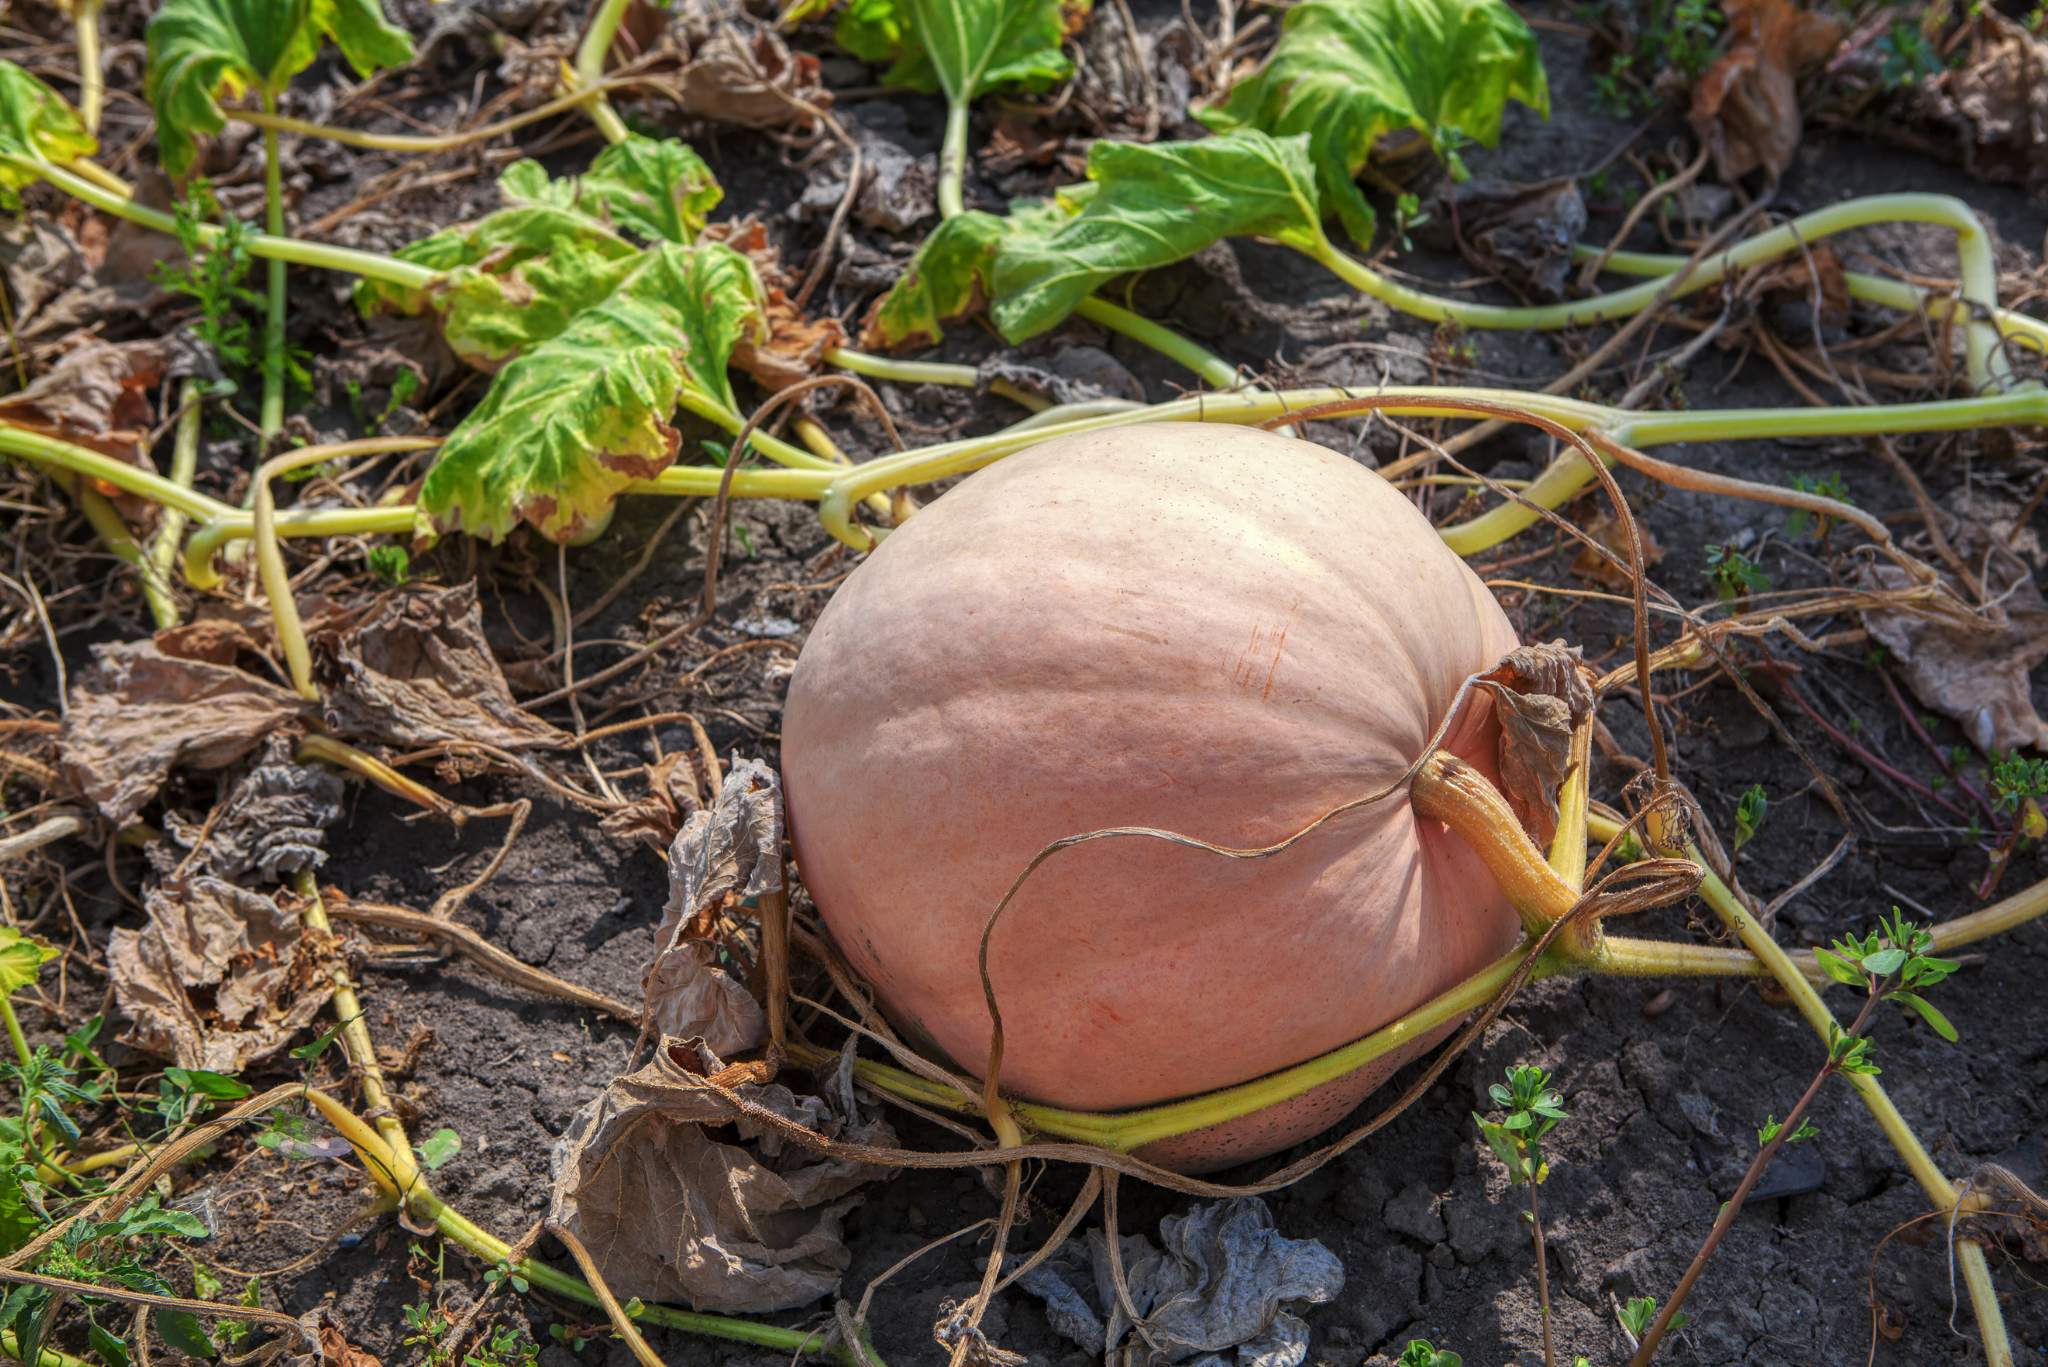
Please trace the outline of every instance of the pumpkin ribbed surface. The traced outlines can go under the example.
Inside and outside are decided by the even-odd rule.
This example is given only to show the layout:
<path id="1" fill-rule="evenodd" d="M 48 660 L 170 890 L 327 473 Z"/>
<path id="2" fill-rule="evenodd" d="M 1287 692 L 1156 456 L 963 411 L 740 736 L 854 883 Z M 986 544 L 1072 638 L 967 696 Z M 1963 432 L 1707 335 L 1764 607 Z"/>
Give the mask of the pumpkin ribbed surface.
<path id="1" fill-rule="evenodd" d="M 1026 862 L 1048 841 L 1099 827 L 1144 824 L 1240 847 L 1276 842 L 1334 805 L 1390 783 L 1420 754 L 1464 680 L 1518 644 L 1492 596 L 1397 490 L 1348 458 L 1308 442 L 1232 427 L 1161 423 L 1055 439 L 977 472 L 895 531 L 838 591 L 807 638 L 789 690 L 782 747 L 786 794 L 798 867 L 833 936 L 893 1018 L 972 1072 L 984 1065 L 990 1033 L 975 958 L 987 915 Z M 1518 921 L 1477 857 L 1397 796 L 1341 817 L 1273 858 L 1239 861 L 1139 838 L 1096 842 L 1059 853 L 1026 884 L 994 934 L 990 966 L 1006 1026 L 1005 1093 L 1063 1106 L 1107 1111 L 1165 1101 L 1252 1079 L 1361 1037 L 1468 975 L 1516 943 Z M 1159 1159 L 1196 1167 L 1279 1148 L 1336 1119 L 1389 1071 L 1381 1066 L 1270 1113 L 1159 1147 Z M 1491 773 L 1492 725 L 1477 706 L 1450 745 Z"/>

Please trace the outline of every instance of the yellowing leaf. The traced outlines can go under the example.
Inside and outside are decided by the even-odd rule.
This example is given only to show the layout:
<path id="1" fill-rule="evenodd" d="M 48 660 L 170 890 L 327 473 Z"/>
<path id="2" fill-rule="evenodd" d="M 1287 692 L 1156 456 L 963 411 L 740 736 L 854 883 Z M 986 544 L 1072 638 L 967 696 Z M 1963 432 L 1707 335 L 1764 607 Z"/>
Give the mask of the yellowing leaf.
<path id="1" fill-rule="evenodd" d="M 1337 213 L 1354 239 L 1369 246 L 1374 218 L 1354 179 L 1383 135 L 1412 129 L 1449 159 L 1464 138 L 1492 147 L 1498 140 L 1504 107 L 1513 98 L 1548 116 L 1548 83 L 1532 31 L 1504 0 L 1306 0 L 1287 11 L 1279 41 L 1258 73 L 1237 84 L 1223 103 L 1199 112 L 1201 120 L 1219 132 L 1252 128 L 1277 136 L 1307 134 L 1324 204 Z"/>
<path id="2" fill-rule="evenodd" d="M 547 205 L 580 214 L 614 229 L 623 229 L 651 242 L 692 243 L 710 215 L 724 195 L 710 169 L 690 146 L 675 139 L 656 140 L 634 135 L 600 152 L 583 176 L 551 179 L 539 162 L 523 160 L 508 167 L 500 180 L 500 191 L 508 206 Z"/>
<path id="3" fill-rule="evenodd" d="M 167 172 L 179 177 L 188 170 L 196 152 L 196 138 L 219 131 L 224 121 L 215 97 L 253 90 L 275 95 L 314 60 L 323 38 L 331 38 L 359 76 L 409 61 L 414 53 L 408 34 L 385 19 L 378 0 L 165 0 L 146 27 L 147 65 L 144 93 L 157 114 L 160 157 Z"/>
<path id="4" fill-rule="evenodd" d="M 422 290 L 366 279 L 356 284 L 356 302 L 363 313 L 440 314 L 446 339 L 459 358 L 482 369 L 495 369 L 520 351 L 560 333 L 583 309 L 608 296 L 639 263 L 641 252 L 618 231 L 628 230 L 653 241 L 691 242 L 723 193 L 700 158 L 685 143 L 633 137 L 600 153 L 583 176 L 551 179 L 536 161 L 515 162 L 500 179 L 500 193 L 510 207 L 406 245 L 396 254 L 401 260 L 444 273 L 443 278 Z"/>
<path id="5" fill-rule="evenodd" d="M 642 258 L 641 250 L 579 214 L 550 206 L 500 210 L 477 222 L 410 243 L 396 254 L 399 259 L 445 273 L 423 290 L 366 278 L 357 281 L 355 299 L 363 313 L 392 312 L 414 317 L 430 311 L 440 315 L 444 336 L 457 356 L 480 369 L 494 369 L 529 346 L 559 334 L 583 309 L 609 295 Z"/>
<path id="6" fill-rule="evenodd" d="M 1048 234 L 1006 234 L 990 272 L 993 317 L 1004 336 L 1014 344 L 1055 326 L 1100 285 L 1120 274 L 1170 265 L 1227 236 L 1262 236 L 1313 254 L 1326 248 L 1308 135 L 1277 139 L 1252 130 L 1191 141 L 1145 145 L 1100 140 L 1091 145 L 1087 173 L 1096 187 L 1079 212 Z"/>
<path id="7" fill-rule="evenodd" d="M 0 925 L 0 999 L 35 983 L 42 965 L 56 958 L 59 952 L 54 946 L 24 934 L 13 926 Z"/>
<path id="8" fill-rule="evenodd" d="M 864 323 L 861 345 L 872 348 L 890 348 L 935 343 L 943 337 L 943 325 L 978 311 L 986 301 L 986 275 L 1004 235 L 1004 219 L 978 211 L 968 211 L 942 222 L 919 247 L 905 271 L 887 293 L 876 300 Z"/>
<path id="9" fill-rule="evenodd" d="M 687 247 L 670 244 L 648 251 L 614 292 L 578 315 L 562 332 L 506 364 L 478 405 L 444 443 L 422 489 L 421 508 L 435 527 L 499 540 L 522 518 L 553 539 L 569 540 L 606 513 L 617 494 L 636 479 L 652 478 L 674 460 L 680 437 L 668 421 L 679 405 L 736 407 L 725 369 L 736 343 L 758 322 L 759 286 L 745 258 L 719 243 Z"/>
<path id="10" fill-rule="evenodd" d="M 65 162 L 94 153 L 98 142 L 71 106 L 56 92 L 14 62 L 0 61 L 0 191 L 9 195 L 37 178 L 32 171 L 8 163 L 10 157 L 32 162 Z"/>

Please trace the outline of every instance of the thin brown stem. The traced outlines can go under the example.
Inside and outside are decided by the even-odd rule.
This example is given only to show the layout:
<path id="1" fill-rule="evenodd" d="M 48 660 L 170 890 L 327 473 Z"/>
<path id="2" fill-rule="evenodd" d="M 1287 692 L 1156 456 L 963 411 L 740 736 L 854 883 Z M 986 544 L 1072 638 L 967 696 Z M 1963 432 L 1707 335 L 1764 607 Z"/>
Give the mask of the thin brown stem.
<path id="1" fill-rule="evenodd" d="M 1832 1055 L 1819 1069 L 1774 1136 L 1756 1155 L 1669 1299 L 1643 1337 L 1629 1367 L 1648 1367 L 1675 1317 L 1760 1178 L 1780 1150 L 1797 1130 L 1798 1125 L 1828 1077 L 1837 1070 Z M 1847 1032 L 1847 1038 L 1858 1038 L 1880 997 L 1873 991 Z"/>
<path id="2" fill-rule="evenodd" d="M 1920 796 L 1941 806 L 1960 820 L 1968 821 L 1968 814 L 1950 801 L 1881 758 L 1855 740 L 1821 713 L 1788 678 L 1782 691 L 1818 726 L 1838 745 L 1860 763 Z"/>
<path id="3" fill-rule="evenodd" d="M 1548 1287 L 1547 1262 L 1543 1228 L 1538 1198 L 1538 1184 L 1533 1181 L 1528 1184 L 1529 1210 L 1532 1229 L 1545 1367 L 1553 1367 L 1552 1317 Z"/>
<path id="4" fill-rule="evenodd" d="M 1998 815 L 1987 799 L 1951 760 L 1948 754 L 1929 734 L 1891 676 L 1890 671 L 1880 666 L 1875 671 L 1907 726 L 1959 788 L 1973 800 L 1994 828 L 1998 823 Z"/>

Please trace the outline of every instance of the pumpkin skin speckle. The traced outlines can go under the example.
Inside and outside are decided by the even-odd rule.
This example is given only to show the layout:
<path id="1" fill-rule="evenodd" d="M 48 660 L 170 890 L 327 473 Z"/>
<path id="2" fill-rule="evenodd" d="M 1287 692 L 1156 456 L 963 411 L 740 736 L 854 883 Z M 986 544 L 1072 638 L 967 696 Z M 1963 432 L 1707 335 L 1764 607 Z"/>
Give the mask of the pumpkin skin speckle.
<path id="1" fill-rule="evenodd" d="M 975 962 L 989 911 L 1035 852 L 1056 838 L 1112 825 L 1150 825 L 1237 847 L 1273 843 L 1340 803 L 1388 785 L 1421 753 L 1467 675 L 1489 667 L 1518 643 L 1492 596 L 1399 492 L 1352 460 L 1306 441 L 1219 425 L 1155 424 L 1054 439 L 978 472 L 912 518 L 851 575 L 819 618 L 795 667 L 784 720 L 783 776 L 797 861 L 830 931 L 891 1012 L 969 1072 L 985 1063 L 990 1029 Z M 1118 1111 L 1247 1081 L 1335 1048 L 1401 1015 L 1513 947 L 1519 923 L 1496 884 L 1463 842 L 1395 796 L 1341 817 L 1275 857 L 1241 861 L 1137 838 L 1100 841 L 1058 853 L 1027 882 L 994 934 L 990 966 L 1006 1026 L 1005 1093 L 1066 1107 Z M 1273 1152 L 1335 1123 L 1414 1049 L 1276 1109 L 1154 1146 L 1142 1156 L 1193 1171 Z M 1491 774 L 1495 729 L 1482 704 L 1469 706 L 1449 747 Z"/>

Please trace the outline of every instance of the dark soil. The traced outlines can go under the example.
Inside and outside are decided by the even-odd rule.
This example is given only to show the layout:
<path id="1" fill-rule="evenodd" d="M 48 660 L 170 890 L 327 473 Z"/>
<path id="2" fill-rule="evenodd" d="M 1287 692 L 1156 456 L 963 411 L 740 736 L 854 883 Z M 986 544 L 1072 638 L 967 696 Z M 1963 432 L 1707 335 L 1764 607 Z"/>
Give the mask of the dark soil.
<path id="1" fill-rule="evenodd" d="M 1311 1313 L 1313 1362 L 1352 1367 L 1426 1336 L 1478 1367 L 1541 1361 L 1527 1226 L 1469 1118 L 1505 1065 L 1532 1061 L 1554 1070 L 1568 1101 L 1543 1195 L 1559 1347 L 1603 1365 L 1627 1360 L 1613 1311 L 1630 1295 L 1666 1295 L 1745 1168 L 1765 1113 L 1785 1114 L 1820 1062 L 1818 1044 L 1795 1014 L 1752 985 L 1551 980 L 1532 989 L 1408 1112 L 1360 1148 L 1270 1200 L 1283 1232 L 1326 1242 L 1347 1269 L 1343 1296 Z M 1781 1162 L 1771 1181 L 1799 1193 L 1752 1200 L 1692 1300 L 1674 1363 L 1840 1364 L 1968 1362 L 1981 1354 L 1924 1197 L 1848 1087 L 1830 1084 L 1813 1110 L 1821 1137 Z M 415 1135 L 451 1126 L 464 1148 L 435 1178 L 437 1189 L 484 1227 L 515 1240 L 544 1213 L 551 1146 L 575 1112 L 625 1063 L 635 1037 L 621 1024 L 526 995 L 454 958 L 367 973 L 369 1026 L 388 1051 L 413 1042 L 397 1085 Z M 1986 858 L 1787 708 L 1788 747 L 1724 681 L 1674 700 L 1675 765 L 1720 830 L 1751 783 L 1772 795 L 1765 829 L 1739 856 L 1741 882 L 1766 901 L 1804 877 L 1845 834 L 1805 766 L 1810 758 L 1843 790 L 1856 820 L 1851 852 L 1777 914 L 1780 939 L 1804 945 L 1863 927 L 1894 903 L 1926 918 L 1968 911 Z M 2040 1179 L 2048 1108 L 2048 933 L 2038 924 L 1985 946 L 1939 998 L 1963 1039 L 1953 1047 L 1891 1012 L 1876 1027 L 1884 1084 L 1946 1172 L 1959 1177 L 1985 1161 Z M 407 1271 L 409 1235 L 388 1220 L 355 1225 L 367 1189 L 340 1166 L 259 1157 L 199 1166 L 180 1182 L 218 1229 L 205 1258 L 264 1278 L 264 1301 L 297 1315 L 325 1303 L 353 1341 L 392 1364 L 414 1360 L 401 1310 L 424 1294 Z M 714 623 L 664 658 L 587 699 L 587 718 L 686 708 L 704 720 L 721 751 L 775 758 L 783 682 L 803 632 L 849 564 L 803 506 L 738 507 L 749 550 L 727 564 Z M 1242 287 L 1205 259 L 1142 280 L 1133 304 L 1249 367 L 1307 382 L 1450 381 L 1462 372 L 1431 326 L 1367 306 L 1291 253 L 1242 243 L 1233 249 Z M 503 870 L 461 915 L 503 949 L 572 981 L 634 1000 L 666 889 L 659 861 L 537 793 L 537 814 Z M 2048 208 L 2016 190 L 1968 179 L 1952 163 L 1857 137 L 1813 132 L 1775 202 L 1787 214 L 1857 194 L 1912 188 L 1962 195 L 1995 227 L 2009 271 L 2037 270 Z M 356 897 L 420 906 L 483 869 L 500 831 L 487 821 L 457 832 L 361 791 L 322 876 Z M 1782 534 L 1782 511 L 1622 478 L 1664 557 L 1654 575 L 1683 600 L 1709 601 L 1705 545 L 1746 544 L 1781 586 L 1822 582 L 1828 566 Z M 1520 180 L 1587 172 L 1634 129 L 1595 110 L 1584 40 L 1544 31 L 1555 109 L 1548 123 L 1515 109 L 1498 153 L 1469 153 L 1475 171 Z M 906 1173 L 873 1188 L 850 1224 L 846 1299 L 915 1248 L 997 1205 L 976 1175 Z M 565 34 L 577 16 L 550 4 L 396 5 L 416 33 L 449 29 L 404 107 L 428 123 L 451 116 L 493 61 L 483 34 L 494 24 L 529 41 Z M 1862 505 L 1888 516 L 1911 506 L 1887 467 L 1855 441 L 1700 443 L 1672 454 L 1696 468 L 1766 480 L 1841 470 Z M 970 1294 L 986 1248 L 967 1238 L 926 1255 L 877 1291 L 871 1321 L 878 1350 L 895 1365 L 943 1360 L 930 1332 L 941 1302 Z M 760 214 L 800 262 L 824 226 L 784 214 L 815 178 L 755 134 L 685 127 L 727 186 L 727 211 Z M 587 640 L 645 640 L 694 614 L 701 595 L 703 519 L 685 519 L 628 594 L 578 633 Z M 1797 659 L 1805 686 L 1877 752 L 1923 778 L 1933 770 L 1854 644 Z M 544 639 L 546 612 L 522 572 L 553 585 L 553 549 L 455 544 L 415 566 L 425 576 L 484 578 L 486 620 L 509 652 L 517 630 Z M 440 159 L 480 171 L 446 189 L 403 191 L 336 238 L 384 246 L 485 207 L 496 150 Z M 1709 348 L 1673 393 L 1694 408 L 1787 405 L 1802 401 L 1752 349 Z M 1610 607 L 1501 590 L 1524 639 L 1571 638 L 1604 666 L 1624 658 L 1626 618 Z M 1899 443 L 1938 499 L 1960 486 L 2027 489 L 1997 439 L 1968 435 Z M 1485 382 L 1539 384 L 1591 349 L 1595 337 L 1479 334 L 1470 364 Z M 602 541 L 568 555 L 569 601 L 589 603 L 632 563 L 669 508 L 627 503 Z M 930 100 L 864 97 L 840 105 L 849 131 L 917 158 L 935 155 L 942 110 Z M 1015 420 L 1002 400 L 883 385 L 912 442 Z M 1089 1355 L 1053 1335 L 1035 1301 L 1011 1291 L 988 1314 L 990 1338 L 1034 1361 L 1080 1367 Z M 298 328 L 305 342 L 343 359 L 372 346 L 330 282 L 300 274 Z M 1994 1259 L 2020 1362 L 2048 1361 L 2043 1268 Z M 335 210 L 396 160 L 323 152 L 300 183 L 297 222 Z M 855 315 L 877 266 L 913 242 L 855 224 L 828 306 Z M 1076 323 L 1031 350 L 1102 346 L 1157 399 L 1187 380 L 1155 357 Z M 1953 269 L 1944 233 L 1902 228 L 1864 235 L 1865 252 L 1931 276 Z M 1056 1168 L 1039 1181 L 1016 1246 L 1036 1246 L 1080 1180 Z M 1549 453 L 1512 431 L 1479 448 L 1472 461 L 1498 478 L 1532 474 Z M 493 1316 L 530 1325 L 550 1367 L 569 1367 L 546 1325 L 575 1317 L 502 1293 Z M 771 1364 L 777 1356 L 707 1341 L 655 1336 L 669 1361 Z M 1388 431 L 1347 425 L 1316 434 L 1372 463 L 1399 447 Z M 1180 1200 L 1126 1184 L 1124 1228 L 1151 1230 Z M 24 697 L 52 701 L 54 683 L 37 642 L 9 663 Z M 135 914 L 87 879 L 78 902 L 93 936 Z M 451 1253 L 437 1296 L 459 1304 L 482 1291 L 484 1270 Z M 719 646 L 772 637 L 786 644 L 733 657 L 683 688 L 674 682 Z M 989 208 L 1030 189 L 1033 172 L 971 183 L 968 202 Z M 1696 905 L 1650 915 L 1642 933 L 1705 932 L 1712 916 Z M 975 361 L 1001 350 L 987 333 L 958 327 L 938 354 Z M 1418 251 L 1397 264 L 1445 281 L 1473 274 L 1457 257 Z M 864 455 L 883 447 L 874 425 L 840 409 L 834 430 Z M 1565 549 L 1501 575 L 1573 583 Z M 1606 710 L 1623 749 L 1645 749 L 1639 718 L 1624 702 Z M 607 769 L 647 760 L 644 740 L 623 737 L 596 752 Z M 1137 6 L 1146 33 L 1179 23 L 1179 6 L 1157 0 Z M 479 802 L 526 791 L 493 777 L 450 790 Z M 2048 873 L 2030 854 L 2006 872 L 2008 891 Z M 555 141 L 570 166 L 590 151 L 579 124 Z M 106 627 L 66 637 L 74 670 L 90 641 L 124 633 Z M 932 1148 L 956 1142 L 912 1118 L 905 1140 Z M 600 1331 L 580 1360 L 630 1362 Z M 1169 136 L 1187 92 L 1162 78 Z M 1623 206 L 1642 190 L 1624 161 L 1613 172 Z M 1588 237 L 1603 241 L 1620 216 L 1597 207 Z M 1493 555 L 1502 561 L 1545 544 L 1539 530 Z M 835 58 L 827 74 L 847 85 L 872 76 Z M 1646 154 L 1680 130 L 1668 120 L 1636 145 Z M 114 127 L 139 132 L 137 108 L 116 102 Z M 1612 796 L 1628 773 L 1608 764 L 1595 790 Z M 584 671 L 620 656 L 599 645 L 578 657 Z M 116 41 L 140 32 L 125 12 L 109 22 Z M 689 747 L 686 730 L 666 727 L 663 750 Z M 1286 1161 L 1283 1154 L 1230 1176 L 1249 1179 Z M 1604 398 L 1626 387 L 1617 374 L 1592 386 Z M 347 426 L 340 404 L 313 426 Z"/>

